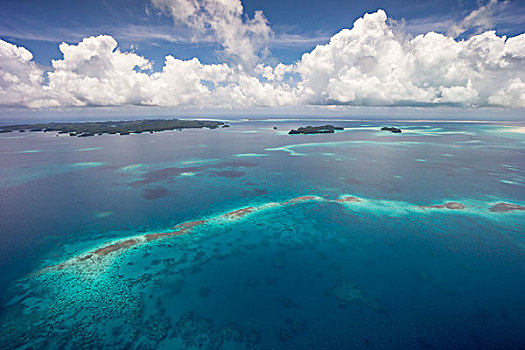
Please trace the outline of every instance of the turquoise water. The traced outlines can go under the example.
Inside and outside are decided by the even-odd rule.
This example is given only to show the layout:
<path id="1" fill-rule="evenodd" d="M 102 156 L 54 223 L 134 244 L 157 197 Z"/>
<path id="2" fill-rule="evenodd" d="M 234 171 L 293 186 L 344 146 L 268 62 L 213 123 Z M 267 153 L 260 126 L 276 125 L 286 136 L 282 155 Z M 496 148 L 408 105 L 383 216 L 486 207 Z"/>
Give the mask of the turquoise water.
<path id="1" fill-rule="evenodd" d="M 383 124 L 373 122 L 333 121 L 346 130 L 328 135 L 286 135 L 287 130 L 318 122 L 273 121 L 231 122 L 232 128 L 213 130 L 190 130 L 123 136 L 110 135 L 80 138 L 45 133 L 0 135 L 0 235 L 1 311 L 0 348 L 264 349 L 433 348 L 521 348 L 525 342 L 525 211 L 496 212 L 488 210 L 500 202 L 525 206 L 525 135 L 499 124 L 450 123 L 394 123 L 405 131 L 401 135 L 377 131 Z M 463 210 L 438 207 L 449 202 L 462 203 Z"/>

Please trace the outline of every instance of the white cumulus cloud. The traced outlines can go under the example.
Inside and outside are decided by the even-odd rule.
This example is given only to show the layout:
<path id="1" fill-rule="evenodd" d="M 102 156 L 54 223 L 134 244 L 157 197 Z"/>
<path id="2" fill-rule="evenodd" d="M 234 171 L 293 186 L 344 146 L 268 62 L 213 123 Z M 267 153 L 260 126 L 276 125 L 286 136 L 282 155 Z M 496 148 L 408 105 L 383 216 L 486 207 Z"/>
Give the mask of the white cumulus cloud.
<path id="1" fill-rule="evenodd" d="M 379 10 L 357 20 L 352 29 L 344 29 L 333 36 L 328 44 L 317 46 L 312 52 L 304 54 L 301 60 L 296 63 L 296 69 L 302 79 L 298 84 L 307 95 L 306 102 L 314 104 L 389 105 L 425 105 L 456 104 L 473 107 L 492 105 L 499 105 L 507 107 L 524 107 L 525 90 L 519 90 L 519 81 L 525 81 L 525 34 L 510 38 L 496 36 L 495 31 L 489 31 L 461 41 L 433 32 L 409 38 L 403 35 L 395 35 L 387 23 L 387 17 L 385 11 Z M 514 92 L 504 99 L 496 97 L 510 89 Z"/>
<path id="2" fill-rule="evenodd" d="M 203 64 L 196 58 L 189 60 L 177 59 L 170 55 L 165 58 L 164 67 L 160 72 L 151 72 L 151 61 L 132 52 L 123 52 L 117 48 L 117 42 L 110 36 L 103 35 L 87 38 L 75 45 L 63 44 L 59 47 L 64 59 L 52 61 L 53 70 L 48 73 L 48 84 L 43 86 L 36 84 L 57 104 L 67 106 L 113 106 L 126 105 L 222 107 L 230 108 L 240 104 L 251 106 L 270 106 L 292 104 L 291 96 L 289 92 L 249 74 L 240 66 L 230 66 L 226 64 Z M 42 71 L 36 75 L 42 80 Z"/>
<path id="3" fill-rule="evenodd" d="M 122 52 L 117 49 L 117 42 L 111 36 L 102 36 L 86 38 L 76 45 L 62 43 L 59 48 L 63 55 L 63 60 L 52 60 L 53 71 L 48 73 L 49 83 L 45 88 L 53 97 L 60 100 L 62 104 L 75 106 L 94 105 L 113 105 L 140 104 L 144 94 L 144 86 L 150 79 L 150 75 L 143 71 L 151 69 L 151 64 L 147 59 L 130 52 Z"/>
<path id="4" fill-rule="evenodd" d="M 54 103 L 47 103 L 43 100 L 45 96 L 43 89 L 43 72 L 33 61 L 33 55 L 27 49 L 11 44 L 0 39 L 0 105 L 9 106 L 25 106 L 38 108 L 44 105 L 51 105 Z"/>
<path id="5" fill-rule="evenodd" d="M 166 57 L 161 71 L 153 71 L 150 60 L 135 53 L 120 50 L 115 39 L 110 36 L 89 37 L 76 44 L 62 43 L 59 47 L 63 57 L 52 61 L 52 69 L 46 73 L 34 63 L 32 54 L 26 49 L 0 40 L 0 106 L 23 106 L 32 108 L 62 106 L 123 106 L 130 105 L 191 107 L 202 108 L 227 108 L 260 106 L 337 105 L 368 106 L 430 106 L 451 105 L 463 107 L 477 107 L 496 106 L 510 108 L 525 108 L 525 34 L 512 37 L 499 36 L 493 31 L 487 31 L 463 40 L 432 32 L 413 37 L 392 31 L 384 11 L 378 10 L 355 21 L 353 26 L 334 35 L 327 44 L 318 46 L 293 64 L 265 65 L 254 60 L 252 68 L 240 63 L 205 64 L 196 59 L 182 60 L 170 55 Z M 224 1 L 224 6 L 239 17 L 243 26 L 242 8 L 230 6 L 239 1 Z M 193 19 L 192 7 L 182 15 L 201 24 L 200 19 Z M 191 1 L 190 6 L 201 2 Z"/>
<path id="6" fill-rule="evenodd" d="M 261 53 L 263 56 L 272 32 L 262 11 L 256 11 L 252 19 L 244 15 L 244 10 L 241 0 L 150 0 L 154 6 L 170 15 L 176 23 L 185 25 L 199 33 L 210 32 L 224 48 L 225 53 L 247 67 L 252 68 L 257 62 Z"/>

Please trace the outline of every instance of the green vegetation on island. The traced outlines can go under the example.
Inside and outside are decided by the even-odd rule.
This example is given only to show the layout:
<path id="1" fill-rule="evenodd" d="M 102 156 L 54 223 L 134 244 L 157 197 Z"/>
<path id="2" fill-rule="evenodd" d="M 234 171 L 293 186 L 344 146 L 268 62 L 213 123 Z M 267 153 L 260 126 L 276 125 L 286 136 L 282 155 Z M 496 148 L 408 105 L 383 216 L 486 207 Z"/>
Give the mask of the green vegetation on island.
<path id="1" fill-rule="evenodd" d="M 402 133 L 402 130 L 398 128 L 394 127 L 382 127 L 381 130 L 384 131 L 391 131 L 393 133 Z"/>
<path id="2" fill-rule="evenodd" d="M 287 134 L 307 134 L 326 133 L 334 133 L 336 129 L 337 130 L 344 130 L 344 128 L 342 127 L 336 127 L 332 125 L 325 125 L 321 126 L 312 126 L 300 127 L 297 129 L 293 129 Z"/>
<path id="3" fill-rule="evenodd" d="M 113 134 L 128 135 L 132 133 L 158 132 L 168 130 L 179 130 L 191 128 L 205 128 L 214 129 L 221 126 L 226 127 L 225 122 L 205 120 L 153 119 L 151 120 L 113 121 L 91 122 L 63 123 L 54 123 L 28 124 L 5 126 L 0 126 L 0 133 L 6 133 L 16 131 L 24 132 L 25 131 L 35 132 L 39 131 L 48 132 L 57 132 L 62 135 L 67 133 L 71 136 L 85 137 L 106 134 Z"/>

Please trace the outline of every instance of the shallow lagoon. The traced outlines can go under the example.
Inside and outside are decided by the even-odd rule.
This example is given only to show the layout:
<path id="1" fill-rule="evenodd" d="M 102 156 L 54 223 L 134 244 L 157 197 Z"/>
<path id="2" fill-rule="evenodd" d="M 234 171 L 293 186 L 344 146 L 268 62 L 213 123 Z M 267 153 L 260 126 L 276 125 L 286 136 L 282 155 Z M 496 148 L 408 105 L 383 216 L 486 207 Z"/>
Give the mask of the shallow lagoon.
<path id="1" fill-rule="evenodd" d="M 4 243 L 0 248 L 2 278 L 0 348 L 76 348 L 81 347 L 130 348 L 429 348 L 520 347 L 525 341 L 525 283 L 525 212 L 498 213 L 487 210 L 498 201 L 525 205 L 525 135 L 496 124 L 428 123 L 398 123 L 404 134 L 379 133 L 379 122 L 334 121 L 346 130 L 328 135 L 287 135 L 285 131 L 306 124 L 298 121 L 232 121 L 231 128 L 216 130 L 190 130 L 122 136 L 110 135 L 82 138 L 39 133 L 0 135 L 0 227 Z M 83 258 L 111 244 L 172 231 L 174 225 L 197 220 L 208 220 L 182 234 L 144 242 L 94 258 Z M 466 205 L 464 210 L 420 208 L 452 201 Z M 224 214 L 246 207 L 263 208 L 232 219 Z M 314 200 L 288 202 L 298 196 L 319 196 Z M 346 195 L 359 198 L 359 202 L 337 202 Z"/>

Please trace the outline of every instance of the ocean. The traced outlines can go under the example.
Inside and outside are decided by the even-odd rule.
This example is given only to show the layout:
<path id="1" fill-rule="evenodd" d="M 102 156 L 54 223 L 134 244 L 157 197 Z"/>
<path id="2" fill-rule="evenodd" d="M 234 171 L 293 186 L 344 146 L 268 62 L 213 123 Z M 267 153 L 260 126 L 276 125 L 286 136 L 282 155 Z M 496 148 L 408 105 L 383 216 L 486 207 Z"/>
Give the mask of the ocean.
<path id="1" fill-rule="evenodd" d="M 122 136 L 108 135 L 80 138 L 41 132 L 0 134 L 0 349 L 433 349 L 517 349 L 525 347 L 525 209 L 525 136 L 520 123 L 444 122 L 311 121 L 283 120 L 229 120 L 230 128 L 185 130 Z M 290 128 L 328 123 L 346 128 L 333 134 L 287 135 Z M 402 128 L 402 134 L 379 130 L 385 124 Z"/>

